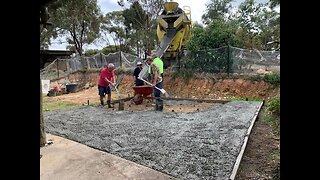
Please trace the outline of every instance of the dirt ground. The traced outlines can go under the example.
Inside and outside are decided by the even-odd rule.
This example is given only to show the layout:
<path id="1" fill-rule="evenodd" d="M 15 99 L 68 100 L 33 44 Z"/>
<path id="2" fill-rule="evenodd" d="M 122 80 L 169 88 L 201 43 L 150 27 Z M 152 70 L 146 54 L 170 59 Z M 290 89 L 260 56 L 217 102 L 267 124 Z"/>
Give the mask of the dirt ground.
<path id="1" fill-rule="evenodd" d="M 164 88 L 170 95 L 170 97 L 183 98 L 216 99 L 239 98 L 253 98 L 266 99 L 280 94 L 280 86 L 275 87 L 268 83 L 261 81 L 253 81 L 242 79 L 231 79 L 217 80 L 213 78 L 205 78 L 191 79 L 187 85 L 182 78 L 178 78 L 173 80 L 168 77 L 164 77 Z M 271 126 L 264 121 L 261 117 L 265 111 L 263 107 L 253 128 L 243 157 L 237 174 L 236 179 L 243 180 L 247 179 L 264 180 L 273 178 L 279 164 L 280 154 L 280 136 L 273 132 Z M 90 104 L 99 105 L 99 99 L 97 87 L 96 85 L 75 93 L 66 94 L 53 97 L 45 97 L 43 102 L 66 102 L 81 105 L 85 105 Z M 210 105 L 207 103 L 200 103 L 191 106 L 186 104 L 168 105 L 164 106 L 164 111 L 187 112 L 196 111 L 200 111 L 207 108 Z M 130 76 L 125 76 L 119 87 L 121 98 L 132 97 L 134 93 L 132 86 L 133 86 L 132 77 Z M 143 103 L 136 106 L 132 100 L 125 103 L 125 110 L 132 111 L 142 111 L 154 109 L 154 105 L 151 100 L 144 99 Z M 119 98 L 116 92 L 112 92 L 112 99 L 115 100 Z M 105 109 L 112 111 L 117 111 L 117 103 L 113 109 Z"/>

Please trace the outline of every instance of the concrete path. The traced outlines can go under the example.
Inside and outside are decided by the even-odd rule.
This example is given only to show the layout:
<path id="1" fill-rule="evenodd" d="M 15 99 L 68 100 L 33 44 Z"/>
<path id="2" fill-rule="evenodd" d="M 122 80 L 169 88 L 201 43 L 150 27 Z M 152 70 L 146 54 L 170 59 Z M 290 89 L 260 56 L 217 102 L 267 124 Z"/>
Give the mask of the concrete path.
<path id="1" fill-rule="evenodd" d="M 74 179 L 79 180 L 129 180 L 164 180 L 175 179 L 167 175 L 135 163 L 110 154 L 105 152 L 100 151 L 70 140 L 49 134 L 47 134 L 47 140 L 52 140 L 53 143 L 44 147 L 40 148 L 40 154 L 43 156 L 40 160 L 40 180 L 72 180 Z"/>

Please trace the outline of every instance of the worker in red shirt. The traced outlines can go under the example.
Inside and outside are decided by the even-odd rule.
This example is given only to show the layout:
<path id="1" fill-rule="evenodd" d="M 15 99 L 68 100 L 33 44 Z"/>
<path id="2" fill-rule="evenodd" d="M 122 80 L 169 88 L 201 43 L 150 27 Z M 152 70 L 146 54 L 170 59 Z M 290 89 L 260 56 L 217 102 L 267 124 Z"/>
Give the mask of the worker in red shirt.
<path id="1" fill-rule="evenodd" d="M 103 100 L 106 94 L 108 94 L 107 100 L 108 108 L 113 108 L 110 103 L 111 101 L 111 93 L 110 82 L 112 86 L 115 86 L 116 82 L 114 70 L 114 64 L 110 63 L 109 63 L 107 67 L 103 68 L 101 72 L 100 71 L 100 75 L 98 83 L 98 88 L 100 99 L 101 105 L 104 106 L 104 102 Z"/>

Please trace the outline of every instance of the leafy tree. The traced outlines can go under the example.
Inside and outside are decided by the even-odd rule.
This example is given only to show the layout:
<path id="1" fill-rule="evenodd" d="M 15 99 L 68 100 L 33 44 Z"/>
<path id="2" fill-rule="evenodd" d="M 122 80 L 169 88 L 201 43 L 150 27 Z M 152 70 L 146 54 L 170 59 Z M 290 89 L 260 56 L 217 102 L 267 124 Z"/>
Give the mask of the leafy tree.
<path id="1" fill-rule="evenodd" d="M 52 37 L 53 36 L 52 27 L 47 28 L 49 27 L 46 27 L 46 30 L 42 30 L 40 37 L 40 49 L 48 49 L 50 44 L 51 44 L 50 41 L 50 37 Z M 48 29 L 50 28 L 50 31 Z"/>
<path id="2" fill-rule="evenodd" d="M 202 50 L 207 49 L 211 49 L 220 47 L 228 45 L 237 46 L 237 42 L 238 43 L 234 34 L 234 28 L 230 24 L 218 19 L 219 20 L 213 20 L 209 25 L 204 28 L 200 26 L 193 27 L 192 33 L 193 35 L 191 39 L 189 41 L 187 46 L 189 50 L 194 51 Z"/>
<path id="3" fill-rule="evenodd" d="M 280 0 L 270 0 L 269 3 L 270 4 L 270 8 L 272 8 L 272 9 L 279 5 L 280 5 Z"/>
<path id="4" fill-rule="evenodd" d="M 202 15 L 202 19 L 204 23 L 204 24 L 208 24 L 213 20 L 221 19 L 222 20 L 226 19 L 226 15 L 230 12 L 231 4 L 232 1 L 235 1 L 233 0 L 211 0 L 211 1 L 208 5 L 207 3 L 207 8 L 206 13 Z"/>
<path id="5" fill-rule="evenodd" d="M 206 39 L 205 31 L 204 27 L 201 26 L 197 24 L 193 26 L 192 32 L 192 36 L 190 40 L 188 41 L 187 46 L 188 50 L 193 51 L 197 51 L 201 50 L 204 46 Z"/>
<path id="6" fill-rule="evenodd" d="M 113 51 L 115 52 L 120 50 L 123 51 L 128 48 L 125 48 L 128 40 L 124 25 L 123 24 L 124 22 L 123 11 L 113 11 L 108 13 L 107 13 L 104 18 L 103 23 L 101 27 L 103 31 L 105 38 L 106 41 L 110 43 L 107 44 L 111 44 L 108 37 L 110 37 L 112 39 L 113 43 L 115 46 L 109 46 L 115 48 Z"/>
<path id="7" fill-rule="evenodd" d="M 150 33 L 148 25 L 149 25 L 149 17 L 146 11 L 142 9 L 142 7 L 138 1 L 136 1 L 131 4 L 130 8 L 124 10 L 124 24 L 126 28 L 126 32 L 128 36 L 129 43 L 131 47 L 135 47 L 134 49 L 136 50 L 137 54 L 141 54 L 141 48 L 147 44 L 147 37 L 151 37 L 152 36 Z"/>
<path id="8" fill-rule="evenodd" d="M 99 7 L 97 4 L 97 0 L 57 0 L 49 6 L 49 10 L 51 13 L 51 23 L 55 24 L 55 28 L 48 30 L 48 37 L 54 37 L 67 35 L 67 42 L 76 49 L 81 56 L 83 52 L 83 45 L 92 43 L 99 35 L 100 28 L 100 24 L 102 20 L 102 15 Z"/>
<path id="9" fill-rule="evenodd" d="M 238 14 L 239 12 L 238 16 L 240 27 L 239 32 L 238 30 L 238 35 L 241 36 L 247 48 L 255 48 L 255 43 L 257 39 L 257 35 L 259 34 L 261 30 L 259 29 L 257 24 L 259 19 L 258 19 L 262 4 L 257 4 L 259 5 L 255 6 L 255 1 L 253 0 L 245 0 L 244 2 L 240 4 Z"/>
<path id="10" fill-rule="evenodd" d="M 124 15 L 126 20 L 125 25 L 130 32 L 131 29 L 130 35 L 132 42 L 138 46 L 140 41 L 137 40 L 140 39 L 143 46 L 149 49 L 153 48 L 157 40 L 156 33 L 156 27 L 157 25 L 156 20 L 158 16 L 163 8 L 163 3 L 168 1 L 166 0 L 126 0 L 130 4 L 130 8 L 126 10 Z M 119 5 L 124 6 L 124 0 L 119 0 Z M 143 34 L 144 38 L 140 38 Z"/>
<path id="11" fill-rule="evenodd" d="M 142 30 L 146 28 L 147 27 L 149 18 L 147 12 L 144 10 L 142 8 L 138 1 L 136 1 L 131 4 L 130 8 L 124 10 L 123 15 L 125 19 L 124 21 L 124 25 L 125 25 L 127 30 L 131 30 L 133 29 L 138 30 Z"/>
<path id="12" fill-rule="evenodd" d="M 89 49 L 85 52 L 85 56 L 93 56 L 99 53 L 100 51 L 97 49 Z"/>
<path id="13" fill-rule="evenodd" d="M 119 48 L 120 47 L 115 47 L 115 45 L 109 45 L 107 46 L 103 48 L 102 48 L 101 52 L 106 55 L 110 53 L 111 53 L 118 52 L 114 50 Z"/>
<path id="14" fill-rule="evenodd" d="M 274 10 L 275 9 L 270 9 L 266 6 L 264 7 L 263 7 L 262 11 L 258 16 L 257 24 L 259 28 L 261 31 L 258 36 L 261 46 L 257 48 L 259 49 L 264 49 L 267 42 L 277 41 L 280 42 L 280 13 Z"/>

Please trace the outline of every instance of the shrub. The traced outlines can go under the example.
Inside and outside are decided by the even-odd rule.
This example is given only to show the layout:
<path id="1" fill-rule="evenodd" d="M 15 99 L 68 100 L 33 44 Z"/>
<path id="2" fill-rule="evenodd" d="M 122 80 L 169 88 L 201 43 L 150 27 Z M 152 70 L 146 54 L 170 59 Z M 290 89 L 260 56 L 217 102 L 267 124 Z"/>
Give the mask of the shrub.
<path id="1" fill-rule="evenodd" d="M 278 96 L 274 97 L 268 100 L 267 103 L 267 110 L 271 112 L 274 115 L 278 115 L 276 116 L 280 115 L 280 98 L 281 97 Z"/>
<path id="2" fill-rule="evenodd" d="M 264 75 L 262 79 L 267 82 L 271 84 L 276 85 L 280 83 L 280 74 L 276 73 L 271 73 L 273 74 L 268 74 Z"/>

